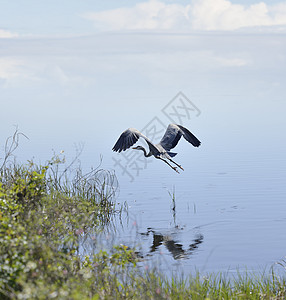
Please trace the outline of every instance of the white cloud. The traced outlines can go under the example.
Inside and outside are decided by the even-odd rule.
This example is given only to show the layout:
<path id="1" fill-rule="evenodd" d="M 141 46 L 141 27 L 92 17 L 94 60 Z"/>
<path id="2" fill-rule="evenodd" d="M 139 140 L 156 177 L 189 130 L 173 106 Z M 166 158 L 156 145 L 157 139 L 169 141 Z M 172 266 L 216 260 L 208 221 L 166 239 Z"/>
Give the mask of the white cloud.
<path id="1" fill-rule="evenodd" d="M 130 8 L 119 8 L 106 11 L 86 13 L 85 17 L 95 22 L 96 26 L 101 27 L 99 28 L 120 29 L 169 29 L 179 25 L 186 24 L 186 19 L 188 19 L 188 8 L 178 4 L 168 4 L 155 0 L 151 0 L 147 2 L 141 2 Z"/>
<path id="2" fill-rule="evenodd" d="M 191 12 L 192 27 L 195 29 L 206 30 L 230 30 L 248 27 L 267 26 L 286 25 L 286 4 L 280 4 L 279 6 L 281 10 L 279 10 L 277 5 L 269 6 L 262 2 L 248 6 L 233 4 L 229 1 L 225 0 L 199 0 L 194 2 Z"/>
<path id="3" fill-rule="evenodd" d="M 182 23 L 185 23 L 188 17 L 187 8 L 181 5 L 173 4 L 166 4 L 162 2 L 154 0 L 151 0 L 147 2 L 142 2 L 130 8 L 119 8 L 106 11 L 91 13 L 87 13 L 85 17 L 95 22 L 97 26 L 104 28 L 107 27 L 111 29 L 169 29 Z"/>
<path id="4" fill-rule="evenodd" d="M 90 80 L 84 76 L 77 75 L 77 70 L 73 71 L 71 66 L 79 64 L 78 59 L 76 63 L 73 57 L 66 58 L 60 53 L 55 56 L 57 57 L 51 57 L 45 52 L 44 45 L 42 47 L 42 55 L 36 59 L 28 56 L 19 54 L 15 55 L 7 56 L 0 57 L 0 86 L 7 88 L 13 88 L 23 86 L 37 86 L 51 84 L 55 86 L 67 87 L 74 86 L 86 86 L 90 84 Z"/>
<path id="5" fill-rule="evenodd" d="M 85 14 L 85 17 L 93 21 L 97 28 L 107 30 L 171 30 L 175 31 L 206 30 L 233 30 L 248 27 L 273 26 L 286 26 L 286 2 L 281 2 L 280 4 L 268 5 L 263 2 L 251 5 L 234 4 L 227 0 L 194 0 L 187 5 L 173 4 L 169 4 L 156 0 L 150 0 L 148 1 L 139 3 L 132 7 L 126 8 L 121 8 L 98 12 L 92 12 Z"/>
<path id="6" fill-rule="evenodd" d="M 0 29 L 0 38 L 10 38 L 17 37 L 18 35 L 14 33 L 12 33 L 6 30 Z"/>

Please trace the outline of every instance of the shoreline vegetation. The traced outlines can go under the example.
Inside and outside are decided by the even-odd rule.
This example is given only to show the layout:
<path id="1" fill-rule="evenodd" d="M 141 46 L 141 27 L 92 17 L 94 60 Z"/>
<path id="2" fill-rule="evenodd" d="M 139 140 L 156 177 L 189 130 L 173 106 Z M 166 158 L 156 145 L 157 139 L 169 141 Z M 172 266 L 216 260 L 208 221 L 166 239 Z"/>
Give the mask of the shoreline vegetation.
<path id="1" fill-rule="evenodd" d="M 115 203 L 118 184 L 115 175 L 98 167 L 87 174 L 83 174 L 80 166 L 74 166 L 78 156 L 66 167 L 64 157 L 56 155 L 43 166 L 30 161 L 25 164 L 17 164 L 13 158 L 13 153 L 18 145 L 20 133 L 16 130 L 15 134 L 5 143 L 4 156 L 0 162 L 0 299 L 164 299 L 286 299 L 286 277 L 278 276 L 274 271 L 260 276 L 237 274 L 232 280 L 220 274 L 211 274 L 205 277 L 198 273 L 186 279 L 175 278 L 168 279 L 154 269 L 144 270 L 140 267 L 136 250 L 123 245 L 115 245 L 112 249 L 98 250 L 94 242 L 93 255 L 81 255 L 82 242 L 90 232 L 99 233 L 112 223 L 113 218 L 122 212 L 122 207 L 117 208 Z M 285 268 L 285 261 L 280 264 Z"/>

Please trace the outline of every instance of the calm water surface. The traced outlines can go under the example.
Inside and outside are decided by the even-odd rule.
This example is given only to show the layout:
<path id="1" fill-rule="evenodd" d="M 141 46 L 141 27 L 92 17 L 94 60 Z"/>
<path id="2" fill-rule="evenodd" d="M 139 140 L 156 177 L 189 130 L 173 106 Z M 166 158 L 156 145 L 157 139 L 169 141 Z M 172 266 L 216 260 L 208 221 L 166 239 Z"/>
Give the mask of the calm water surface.
<path id="1" fill-rule="evenodd" d="M 133 182 L 119 170 L 115 168 L 121 191 L 116 202 L 127 203 L 128 211 L 116 225 L 115 242 L 137 247 L 143 259 L 142 265 L 153 266 L 157 265 L 164 273 L 169 274 L 181 272 L 188 274 L 197 270 L 204 272 L 221 272 L 236 273 L 236 270 L 262 272 L 284 259 L 286 246 L 286 188 L 285 184 L 286 174 L 285 144 L 278 126 L 285 121 L 279 121 L 273 116 L 272 123 L 252 124 L 250 119 L 236 131 L 226 127 L 221 132 L 222 137 L 212 136 L 213 132 L 208 136 L 198 136 L 202 141 L 201 148 L 195 149 L 182 140 L 176 149 L 179 153 L 175 158 L 186 170 L 178 175 L 165 164 L 152 158 L 150 163 Z M 171 200 L 174 192 L 175 203 Z M 114 154 L 116 158 L 121 154 Z"/>
<path id="2" fill-rule="evenodd" d="M 273 100 L 266 95 L 255 100 L 245 99 L 241 103 L 237 97 L 213 99 L 212 95 L 196 103 L 202 111 L 201 115 L 185 124 L 203 143 L 199 148 L 194 148 L 183 139 L 179 143 L 174 152 L 179 152 L 174 161 L 181 163 L 185 170 L 178 174 L 162 162 L 152 158 L 147 159 L 150 163 L 133 181 L 116 166 L 113 159 L 122 159 L 122 154 L 113 153 L 111 149 L 124 128 L 118 128 L 110 123 L 104 139 L 95 134 L 103 132 L 94 128 L 94 135 L 89 133 L 91 142 L 86 145 L 81 160 L 84 167 L 89 168 L 98 164 L 100 152 L 103 156 L 102 168 L 115 170 L 119 185 L 119 193 L 115 201 L 128 207 L 127 211 L 123 213 L 121 219 L 117 218 L 111 229 L 100 237 L 107 247 L 121 243 L 137 249 L 142 260 L 142 266 L 156 266 L 166 274 L 189 274 L 198 270 L 205 273 L 218 271 L 235 273 L 237 269 L 261 272 L 283 259 L 286 255 L 286 143 L 284 130 L 286 126 L 285 110 L 286 103 L 283 99 Z M 36 137 L 30 136 L 30 140 L 40 141 L 42 132 Z M 132 123 L 128 126 L 140 129 L 140 125 Z M 45 146 L 48 152 L 44 157 L 50 157 L 50 148 Z M 29 153 L 34 153 L 34 147 L 31 143 Z M 51 139 L 45 139 L 46 144 L 52 145 Z M 73 151 L 66 151 L 67 156 Z M 173 193 L 175 202 L 171 201 Z M 24 141 L 28 146 L 30 141 Z"/>
<path id="3" fill-rule="evenodd" d="M 160 263 L 160 267 L 165 271 L 174 272 L 181 268 L 185 274 L 198 269 L 205 272 L 222 271 L 235 272 L 238 268 L 244 270 L 262 271 L 284 258 L 286 245 L 286 206 L 285 201 L 286 189 L 283 183 L 285 179 L 285 169 L 282 173 L 275 170 L 263 170 L 257 161 L 251 161 L 235 170 L 219 170 L 210 175 L 201 171 L 191 172 L 180 181 L 173 182 L 166 173 L 167 169 L 161 173 L 157 173 L 157 181 L 143 176 L 137 183 L 128 187 L 121 187 L 119 201 L 128 203 L 128 217 L 124 218 L 122 225 L 118 224 L 117 236 L 116 240 L 126 245 L 138 247 L 143 257 L 153 265 L 155 261 Z M 279 167 L 279 162 L 272 158 L 268 158 L 271 163 Z M 170 194 L 174 191 L 175 197 L 175 209 Z M 198 184 L 198 179 L 193 177 L 205 178 L 205 182 Z M 146 186 L 141 186 L 144 181 Z"/>

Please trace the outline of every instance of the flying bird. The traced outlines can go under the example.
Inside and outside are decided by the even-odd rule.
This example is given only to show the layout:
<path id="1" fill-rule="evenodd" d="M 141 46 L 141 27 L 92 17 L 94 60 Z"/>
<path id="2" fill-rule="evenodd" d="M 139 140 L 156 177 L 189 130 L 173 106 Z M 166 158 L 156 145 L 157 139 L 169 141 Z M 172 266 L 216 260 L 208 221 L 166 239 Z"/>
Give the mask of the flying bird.
<path id="1" fill-rule="evenodd" d="M 144 156 L 147 157 L 154 156 L 154 157 L 163 161 L 167 164 L 174 170 L 179 173 L 177 166 L 184 171 L 183 167 L 175 162 L 171 158 L 178 154 L 169 151 L 176 146 L 182 136 L 190 143 L 195 147 L 199 147 L 201 143 L 188 129 L 180 125 L 173 124 L 169 124 L 169 125 L 164 135 L 161 140 L 158 144 L 154 144 L 145 136 L 141 132 L 136 129 L 132 128 L 127 129 L 122 133 L 112 149 L 113 151 L 118 152 L 124 151 L 134 145 L 138 141 L 140 137 L 145 139 L 149 147 L 149 154 L 144 147 L 140 146 L 133 147 L 132 149 L 141 150 L 144 152 Z M 177 167 L 173 166 L 171 163 L 175 164 Z"/>

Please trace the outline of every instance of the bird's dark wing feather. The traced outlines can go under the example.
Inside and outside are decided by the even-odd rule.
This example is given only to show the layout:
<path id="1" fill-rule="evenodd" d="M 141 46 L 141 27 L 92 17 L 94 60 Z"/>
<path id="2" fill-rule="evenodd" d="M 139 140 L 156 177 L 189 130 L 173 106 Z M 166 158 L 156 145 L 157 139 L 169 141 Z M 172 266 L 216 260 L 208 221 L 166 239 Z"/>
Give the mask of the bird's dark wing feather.
<path id="1" fill-rule="evenodd" d="M 129 128 L 122 133 L 112 149 L 113 151 L 118 152 L 124 151 L 129 148 L 137 142 L 141 135 L 141 134 L 138 130 L 131 128 Z"/>
<path id="2" fill-rule="evenodd" d="M 174 124 L 170 124 L 167 129 L 163 137 L 160 142 L 161 146 L 168 151 L 175 147 L 178 143 L 183 134 L 184 138 L 194 146 L 197 147 L 200 145 L 200 141 L 187 129 L 183 126 Z"/>
<path id="3" fill-rule="evenodd" d="M 180 125 L 176 125 L 182 130 L 184 138 L 195 147 L 199 147 L 201 143 L 188 129 Z"/>
<path id="4" fill-rule="evenodd" d="M 168 151 L 175 147 L 180 139 L 182 135 L 182 132 L 178 126 L 174 124 L 170 124 L 167 129 L 164 135 L 159 144 L 165 149 Z"/>

